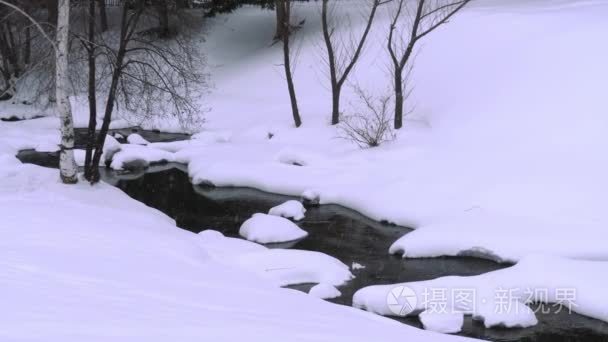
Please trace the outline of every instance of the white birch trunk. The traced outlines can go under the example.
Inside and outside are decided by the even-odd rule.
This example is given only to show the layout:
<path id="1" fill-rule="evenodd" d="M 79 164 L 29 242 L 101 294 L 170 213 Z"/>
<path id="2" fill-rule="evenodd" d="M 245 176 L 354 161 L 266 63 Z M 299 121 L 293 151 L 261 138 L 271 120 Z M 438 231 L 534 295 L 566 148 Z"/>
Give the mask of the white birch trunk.
<path id="1" fill-rule="evenodd" d="M 74 133 L 72 113 L 68 95 L 68 44 L 69 34 L 70 0 L 58 0 L 58 15 L 56 36 L 57 40 L 56 53 L 56 94 L 57 108 L 60 120 L 61 138 L 61 145 L 59 166 L 60 170 L 60 176 L 63 183 L 70 184 L 78 183 L 77 169 L 73 154 L 74 140 Z"/>

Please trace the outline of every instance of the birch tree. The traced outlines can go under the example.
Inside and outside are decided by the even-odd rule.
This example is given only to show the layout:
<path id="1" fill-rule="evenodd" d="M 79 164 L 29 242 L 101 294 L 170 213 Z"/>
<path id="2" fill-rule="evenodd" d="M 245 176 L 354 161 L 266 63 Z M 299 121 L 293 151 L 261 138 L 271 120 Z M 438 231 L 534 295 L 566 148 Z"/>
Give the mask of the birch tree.
<path id="1" fill-rule="evenodd" d="M 69 83 L 68 66 L 68 46 L 69 32 L 70 0 L 59 0 L 56 36 L 56 48 L 55 52 L 56 60 L 56 91 L 57 109 L 60 119 L 61 140 L 60 149 L 60 165 L 59 163 L 61 181 L 66 184 L 73 184 L 78 182 L 77 169 L 73 154 L 74 142 L 74 132 L 72 115 L 68 92 Z"/>
<path id="2" fill-rule="evenodd" d="M 7 6 L 26 17 L 54 47 L 56 63 L 56 86 L 57 108 L 60 118 L 61 143 L 60 148 L 60 177 L 63 183 L 68 184 L 73 184 L 77 183 L 77 169 L 73 154 L 74 142 L 74 135 L 73 122 L 70 103 L 68 96 L 68 52 L 69 22 L 70 0 L 59 0 L 58 4 L 58 20 L 56 37 L 57 41 L 53 42 L 38 22 L 18 6 L 4 0 L 0 0 L 0 4 Z"/>

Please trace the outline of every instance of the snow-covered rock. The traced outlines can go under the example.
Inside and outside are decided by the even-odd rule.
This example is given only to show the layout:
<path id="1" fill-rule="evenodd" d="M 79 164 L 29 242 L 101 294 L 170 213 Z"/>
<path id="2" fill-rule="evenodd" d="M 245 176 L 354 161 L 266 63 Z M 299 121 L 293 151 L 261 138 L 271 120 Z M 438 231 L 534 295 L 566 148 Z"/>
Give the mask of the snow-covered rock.
<path id="1" fill-rule="evenodd" d="M 324 283 L 320 283 L 312 287 L 309 291 L 309 295 L 315 296 L 315 297 L 323 299 L 329 299 L 336 298 L 341 296 L 341 292 L 336 288 L 333 286 L 329 284 Z"/>
<path id="2" fill-rule="evenodd" d="M 131 133 L 127 138 L 127 142 L 130 144 L 143 145 L 148 145 L 149 143 L 148 141 L 139 134 L 135 133 Z"/>
<path id="3" fill-rule="evenodd" d="M 289 201 L 274 207 L 269 210 L 268 214 L 271 215 L 278 216 L 286 218 L 290 218 L 297 221 L 302 220 L 305 216 L 306 209 L 304 207 L 301 202 L 294 200 L 289 200 Z"/>
<path id="4" fill-rule="evenodd" d="M 137 168 L 144 168 L 153 163 L 160 163 L 173 162 L 175 159 L 175 154 L 167 151 L 146 146 L 134 144 L 122 144 L 120 150 L 113 155 L 110 167 L 115 170 L 119 170 Z"/>
<path id="5" fill-rule="evenodd" d="M 117 132 L 114 132 L 110 135 L 117 140 L 120 139 L 125 139 L 125 138 L 121 133 Z"/>
<path id="6" fill-rule="evenodd" d="M 441 333 L 457 333 L 461 331 L 464 321 L 464 314 L 461 312 L 441 312 L 438 310 L 426 310 L 419 315 L 420 320 L 423 325 L 424 329 L 433 331 Z"/>
<path id="7" fill-rule="evenodd" d="M 276 243 L 297 240 L 305 237 L 309 234 L 289 220 L 282 217 L 258 213 L 257 213 L 243 223 L 240 228 L 239 233 L 240 235 L 248 240 L 260 243 Z"/>
<path id="8" fill-rule="evenodd" d="M 302 191 L 301 198 L 303 203 L 310 206 L 316 206 L 320 204 L 320 193 L 318 190 L 314 189 L 308 189 L 303 192 Z"/>

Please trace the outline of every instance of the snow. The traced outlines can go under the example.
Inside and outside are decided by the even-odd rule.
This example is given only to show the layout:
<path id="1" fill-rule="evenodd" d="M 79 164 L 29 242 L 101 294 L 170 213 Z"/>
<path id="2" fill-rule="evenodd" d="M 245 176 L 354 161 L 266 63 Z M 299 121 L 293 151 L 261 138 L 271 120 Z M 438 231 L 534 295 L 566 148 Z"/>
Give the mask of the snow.
<path id="1" fill-rule="evenodd" d="M 260 243 L 273 243 L 286 242 L 300 239 L 305 237 L 309 234 L 289 220 L 279 216 L 267 215 L 268 214 L 257 213 L 243 223 L 240 228 L 239 233 L 240 235 L 248 240 Z"/>
<path id="2" fill-rule="evenodd" d="M 353 270 L 357 270 L 364 269 L 367 267 L 361 264 L 356 262 L 352 262 L 351 269 Z"/>
<path id="3" fill-rule="evenodd" d="M 331 256 L 319 252 L 289 249 L 270 249 L 263 253 L 247 254 L 246 257 L 239 258 L 235 263 L 266 278 L 281 286 L 311 283 L 324 283 L 336 286 L 342 285 L 353 278 L 353 276 L 346 265 Z"/>
<path id="4" fill-rule="evenodd" d="M 442 326 L 444 321 L 451 327 L 455 327 L 455 317 L 440 314 L 455 314 L 459 312 L 472 315 L 475 319 L 483 321 L 486 327 L 502 326 L 507 327 L 529 327 L 538 323 L 534 310 L 524 304 L 537 303 L 551 304 L 555 310 L 561 304 L 561 310 L 570 311 L 608 322 L 608 296 L 602 288 L 602 282 L 597 280 L 608 270 L 608 262 L 578 260 L 552 256 L 532 255 L 523 259 L 517 264 L 509 268 L 475 276 L 463 277 L 455 276 L 445 277 L 426 281 L 389 285 L 369 286 L 357 291 L 353 298 L 353 306 L 383 315 L 395 315 L 387 303 L 387 297 L 394 288 L 404 286 L 413 290 L 417 299 L 413 313 L 426 310 L 436 315 L 427 316 L 427 322 L 435 329 L 437 323 Z M 468 300 L 462 300 L 467 295 Z"/>
<path id="5" fill-rule="evenodd" d="M 0 339 L 8 341 L 24 340 L 33 341 L 165 341 L 169 339 L 183 341 L 259 341 L 278 340 L 301 341 L 346 341 L 393 340 L 406 336 L 414 340 L 465 341 L 469 339 L 433 334 L 353 309 L 317 300 L 297 291 L 278 288 L 276 278 L 261 276 L 275 266 L 300 267 L 299 271 L 284 270 L 284 279 L 291 271 L 291 277 L 335 284 L 348 279 L 348 268 L 328 255 L 301 251 L 274 251 L 248 241 L 224 238 L 220 233 L 208 231 L 196 234 L 176 228 L 174 221 L 162 213 L 130 198 L 120 190 L 104 183 L 93 186 L 85 182 L 74 185 L 60 184 L 57 170 L 22 164 L 14 157 L 19 148 L 30 148 L 37 143 L 57 141 L 57 121 L 54 117 L 13 123 L 0 122 L 0 212 L 0 301 L 2 305 Z M 222 257 L 240 254 L 249 261 Z"/>
<path id="6" fill-rule="evenodd" d="M 320 204 L 321 199 L 320 196 L 321 196 L 319 191 L 315 189 L 307 189 L 302 192 L 301 197 L 304 202 L 309 204 L 312 205 L 316 205 Z"/>
<path id="7" fill-rule="evenodd" d="M 244 240 L 241 239 L 225 237 L 222 233 L 211 229 L 207 229 L 199 233 L 199 242 L 209 254 L 215 257 L 219 260 L 226 258 L 239 257 L 242 255 L 250 253 L 267 251 L 268 249 L 262 245 Z"/>
<path id="8" fill-rule="evenodd" d="M 464 314 L 461 312 L 447 312 L 449 313 L 430 311 L 423 311 L 419 316 L 420 320 L 423 325 L 424 329 L 442 333 L 456 333 L 460 332 L 464 322 Z"/>
<path id="9" fill-rule="evenodd" d="M 414 89 L 409 106 L 413 110 L 396 140 L 374 149 L 362 150 L 339 137 L 335 127 L 329 125 L 329 93 L 319 58 L 318 3 L 296 4 L 296 16 L 307 20 L 299 34 L 302 46 L 295 77 L 304 126 L 293 128 L 280 63 L 280 46 L 268 47 L 272 31 L 272 13 L 249 7 L 238 10 L 237 15 L 220 16 L 207 43 L 216 89 L 212 94 L 204 135 L 229 134 L 230 141 L 195 140 L 175 150 L 176 161 L 186 163 L 193 182 L 223 186 L 252 187 L 269 192 L 302 197 L 304 204 L 341 204 L 376 220 L 417 228 L 390 249 L 411 258 L 467 254 L 487 256 L 498 261 L 517 261 L 533 252 L 605 261 L 608 254 L 600 242 L 605 240 L 608 217 L 605 213 L 608 159 L 604 151 L 608 141 L 603 128 L 608 125 L 604 110 L 603 83 L 608 77 L 608 46 L 600 45 L 607 27 L 608 3 L 600 1 L 551 2 L 493 1 L 473 5 L 423 41 L 412 77 Z M 389 81 L 382 68 L 386 57 L 384 41 L 389 5 L 379 15 L 367 49 L 353 75 L 355 81 L 371 91 L 381 91 Z M 343 91 L 343 112 L 350 113 L 356 105 L 351 88 Z M 262 82 L 264 87 L 252 88 L 239 81 Z M 252 55 L 246 60 L 228 58 L 246 52 Z M 543 243 L 550 235 L 553 243 Z"/>
<path id="10" fill-rule="evenodd" d="M 46 109 L 39 106 L 32 105 L 20 103 L 16 101 L 0 101 L 0 118 L 5 119 L 31 119 L 37 117 L 48 116 L 52 110 Z"/>
<path id="11" fill-rule="evenodd" d="M 304 219 L 306 210 L 303 205 L 299 201 L 293 200 L 289 200 L 289 201 L 274 207 L 269 210 L 268 214 L 271 215 L 278 216 L 286 218 L 290 218 L 297 221 Z"/>
<path id="12" fill-rule="evenodd" d="M 341 296 L 341 292 L 333 286 L 329 284 L 323 283 L 313 286 L 309 291 L 309 295 L 322 299 L 329 299 L 336 298 Z"/>
<path id="13" fill-rule="evenodd" d="M 144 145 L 148 145 L 150 143 L 140 135 L 136 133 L 131 133 L 127 138 L 127 142 L 130 144 Z"/>
<path id="14" fill-rule="evenodd" d="M 38 144 L 35 148 L 35 151 L 40 152 L 55 152 L 60 150 L 59 145 L 51 143 L 40 143 L 42 144 Z"/>
<path id="15" fill-rule="evenodd" d="M 419 292 L 430 286 L 472 286 L 479 296 L 492 296 L 498 287 L 544 289 L 554 294 L 560 286 L 577 288 L 576 312 L 606 321 L 608 303 L 604 289 L 608 253 L 606 249 L 608 166 L 604 84 L 608 76 L 606 43 L 608 4 L 604 1 L 489 1 L 476 3 L 424 40 L 412 78 L 414 89 L 408 107 L 414 109 L 395 141 L 364 151 L 337 137 L 336 128 L 329 125 L 329 94 L 319 60 L 318 3 L 297 4 L 294 13 L 307 21 L 298 34 L 302 47 L 295 78 L 304 126 L 293 128 L 280 63 L 280 46 L 269 44 L 274 31 L 273 13 L 250 7 L 211 20 L 206 49 L 216 88 L 204 105 L 214 109 L 207 115 L 205 128 L 190 141 L 144 146 L 124 144 L 114 156 L 112 168 L 139 161 L 144 165 L 165 160 L 186 163 L 193 183 L 249 187 L 304 198 L 309 204 L 340 204 L 372 218 L 414 228 L 389 249 L 406 257 L 469 255 L 519 263 L 511 268 L 474 277 L 451 277 L 409 284 Z M 226 332 L 234 339 L 247 331 L 253 340 L 269 332 L 275 316 L 289 317 L 291 324 L 274 333 L 287 340 L 313 338 L 300 330 L 302 322 L 313 324 L 318 334 L 348 336 L 356 340 L 429 336 L 409 328 L 332 307 L 317 307 L 289 291 L 259 290 L 260 283 L 282 284 L 307 281 L 335 284 L 350 278 L 338 261 L 300 251 L 262 250 L 231 259 L 230 270 L 212 254 L 230 255 L 218 246 L 197 249 L 212 232 L 183 241 L 173 229 L 162 230 L 156 220 L 146 219 L 151 209 L 130 210 L 117 193 L 77 203 L 58 185 L 47 185 L 53 177 L 33 167 L 20 166 L 12 156 L 20 149 L 49 149 L 59 143 L 56 117 L 11 123 L 0 122 L 0 190 L 10 194 L 39 191 L 39 200 L 25 196 L 18 207 L 6 205 L 20 230 L 2 242 L 2 261 L 23 278 L 0 278 L 11 285 L 1 294 L 18 293 L 7 300 L 12 334 L 33 334 L 36 320 L 17 319 L 30 315 L 35 298 L 48 315 L 44 321 L 79 327 L 78 334 L 106 334 L 115 331 L 154 338 L 168 334 L 219 336 L 221 318 L 234 320 L 234 310 L 243 315 L 243 330 Z M 383 69 L 388 6 L 379 15 L 369 45 L 352 79 L 371 91 L 380 92 L 389 83 Z M 531 326 L 538 320 L 522 299 L 509 301 L 516 310 L 496 314 L 490 299 L 475 309 L 456 308 L 483 320 L 487 326 Z M 390 286 L 364 288 L 355 295 L 357 306 L 382 315 L 391 314 L 385 299 Z M 75 207 L 84 214 L 56 229 L 36 229 Z M 455 317 L 425 313 L 428 328 L 456 327 Z M 185 319 L 162 331 L 167 321 L 159 317 L 168 312 L 185 314 Z M 343 89 L 343 111 L 348 114 L 354 109 L 352 89 Z M 216 235 L 228 251 L 252 248 Z M 260 325 L 251 309 L 243 314 L 241 305 L 257 310 L 270 302 L 273 310 L 261 311 Z M 59 209 L 51 209 L 40 199 L 69 196 L 58 201 Z M 48 280 L 48 290 L 33 289 L 16 285 L 38 283 Z M 241 283 L 234 279 L 244 269 L 262 280 L 252 281 L 249 274 Z M 49 318 L 58 303 L 74 310 Z M 325 312 L 334 324 L 320 323 L 312 312 Z M 75 124 L 85 123 L 86 113 L 75 107 Z M 237 304 L 230 291 L 252 295 Z M 91 270 L 82 266 L 80 255 L 89 253 Z M 68 293 L 74 291 L 74 302 L 52 295 Z M 102 299 L 110 297 L 130 300 L 125 305 Z M 110 206 L 114 200 L 125 205 L 97 211 L 98 206 Z M 315 261 L 332 270 L 319 275 Z M 32 261 L 11 262 L 22 253 Z M 84 218 L 108 215 L 98 223 Z M 31 264 L 48 273 L 31 273 Z M 112 127 L 128 124 L 117 118 Z M 73 283 L 90 284 L 83 291 Z M 171 124 L 151 123 L 172 130 Z M 107 285 L 86 282 L 91 278 Z M 39 215 L 23 215 L 40 209 Z M 213 259 L 201 266 L 201 258 Z M 218 276 L 197 278 L 197 274 Z"/>
<path id="16" fill-rule="evenodd" d="M 290 249 L 271 249 L 253 242 L 224 236 L 219 232 L 212 230 L 205 230 L 198 234 L 199 242 L 212 257 L 216 258 L 218 262 L 227 262 L 231 265 L 237 265 L 266 279 L 278 286 L 283 286 L 310 283 L 324 283 L 337 286 L 343 284 L 353 278 L 347 266 L 338 260 L 328 255 L 318 252 Z"/>
<path id="17" fill-rule="evenodd" d="M 113 155 L 110 167 L 115 170 L 121 170 L 131 168 L 135 165 L 135 168 L 144 168 L 154 163 L 160 163 L 173 162 L 175 158 L 174 154 L 160 149 L 148 147 L 142 145 L 130 144 L 122 144 L 120 150 Z"/>
<path id="18" fill-rule="evenodd" d="M 506 215 L 476 210 L 439 220 L 423 226 L 397 240 L 389 249 L 390 254 L 401 254 L 405 257 L 429 257 L 445 255 L 455 256 L 460 255 L 468 255 L 482 257 L 501 262 L 515 262 L 530 254 L 540 253 L 585 259 L 604 260 L 608 259 L 608 251 L 604 248 L 602 241 L 608 240 L 608 231 L 601 229 L 594 224 L 582 222 L 574 226 L 568 224 L 551 222 L 543 219 Z"/>

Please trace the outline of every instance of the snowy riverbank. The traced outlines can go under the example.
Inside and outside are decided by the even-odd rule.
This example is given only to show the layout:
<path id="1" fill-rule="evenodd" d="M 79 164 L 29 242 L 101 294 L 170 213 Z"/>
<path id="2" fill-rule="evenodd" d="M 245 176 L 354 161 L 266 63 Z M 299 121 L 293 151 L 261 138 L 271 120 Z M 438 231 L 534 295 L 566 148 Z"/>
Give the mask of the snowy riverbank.
<path id="1" fill-rule="evenodd" d="M 522 263 L 512 269 L 471 278 L 440 279 L 425 285 L 445 287 L 464 286 L 489 292 L 485 285 L 536 289 L 577 288 L 577 312 L 608 321 L 608 301 L 595 284 L 603 284 L 608 252 L 602 241 L 608 240 L 606 197 L 608 165 L 605 105 L 605 81 L 608 77 L 608 45 L 602 44 L 608 31 L 608 4 L 598 1 L 580 1 L 569 5 L 543 6 L 515 1 L 496 6 L 476 6 L 467 10 L 427 40 L 417 59 L 412 103 L 414 110 L 395 141 L 366 151 L 338 138 L 337 130 L 329 125 L 329 93 L 324 86 L 316 49 L 303 49 L 295 79 L 305 125 L 293 129 L 284 81 L 280 72 L 278 46 L 270 47 L 274 14 L 249 7 L 212 20 L 217 29 L 207 42 L 216 89 L 211 96 L 206 126 L 189 141 L 130 146 L 115 155 L 115 168 L 135 157 L 152 161 L 157 156 L 186 164 L 193 182 L 229 186 L 247 186 L 287 195 L 318 194 L 321 203 L 338 203 L 371 217 L 418 229 L 393 244 L 391 251 L 411 258 L 466 254 Z M 245 334 L 253 339 L 280 333 L 283 339 L 320 340 L 344 338 L 353 340 L 390 339 L 423 332 L 346 308 L 338 307 L 271 286 L 273 282 L 220 264 L 194 242 L 197 236 L 177 230 L 167 218 L 134 202 L 108 186 L 68 188 L 57 184 L 54 172 L 16 163 L 13 156 L 20 149 L 52 150 L 57 144 L 56 119 L 48 118 L 15 123 L 0 123 L 0 189 L 2 217 L 8 218 L 2 231 L 3 299 L 9 305 L 6 338 L 24 337 L 44 327 L 49 335 L 71 333 L 72 340 L 103 336 L 117 330 L 121 336 L 149 337 L 176 336 L 188 339 L 201 335 L 219 338 L 225 330 L 234 339 Z M 380 28 L 355 76 L 362 85 L 380 91 L 387 83 L 382 68 L 384 36 Z M 357 306 L 382 314 L 389 314 L 384 298 L 391 287 L 363 289 Z M 308 3 L 295 11 L 307 21 L 302 33 L 304 46 L 316 45 L 318 10 Z M 485 313 L 488 323 L 529 326 L 535 321 L 520 299 L 515 304 L 525 316 L 493 317 Z M 344 110 L 352 111 L 357 105 L 347 90 Z M 68 220 L 62 212 L 76 212 L 79 216 Z M 386 26 L 386 15 L 380 17 L 379 27 Z M 48 222 L 55 222 L 59 229 L 47 229 Z M 233 320 L 239 329 L 224 324 Z M 217 49 L 219 42 L 233 45 Z M 549 266 L 552 277 L 543 277 Z M 243 53 L 251 58 L 234 58 Z"/>
<path id="2" fill-rule="evenodd" d="M 216 340 L 240 341 L 246 336 L 249 341 L 324 341 L 329 340 L 348 341 L 393 340 L 406 336 L 418 340 L 466 340 L 462 338 L 436 335 L 347 307 L 335 305 L 299 292 L 278 287 L 276 283 L 288 283 L 317 274 L 322 281 L 337 284 L 341 281 L 330 261 L 327 268 L 311 268 L 330 256 L 299 254 L 292 259 L 288 251 L 275 257 L 263 247 L 247 241 L 229 239 L 210 233 L 201 236 L 176 228 L 173 220 L 161 213 L 131 199 L 120 190 L 103 183 L 93 187 L 85 183 L 73 186 L 60 185 L 57 170 L 21 164 L 14 156 L 18 149 L 57 143 L 56 119 L 40 119 L 13 123 L 0 122 L 0 213 L 2 220 L 0 231 L 0 299 L 3 305 L 0 323 L 0 340 L 123 341 L 165 341 L 170 338 L 185 341 Z M 268 265 L 279 262 L 285 267 L 292 260 L 303 263 L 303 275 L 292 272 L 283 273 L 282 278 L 263 277 L 262 262 Z"/>

